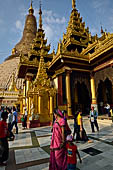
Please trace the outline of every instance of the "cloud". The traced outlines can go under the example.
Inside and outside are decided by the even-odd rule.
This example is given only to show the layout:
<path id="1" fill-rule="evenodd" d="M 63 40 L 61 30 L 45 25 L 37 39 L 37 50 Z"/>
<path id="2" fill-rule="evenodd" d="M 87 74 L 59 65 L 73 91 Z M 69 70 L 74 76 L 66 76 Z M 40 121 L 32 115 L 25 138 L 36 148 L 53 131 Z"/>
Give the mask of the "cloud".
<path id="1" fill-rule="evenodd" d="M 64 24 L 66 22 L 66 18 L 63 16 L 64 17 L 60 17 L 58 14 L 54 13 L 52 12 L 54 11 L 48 10 L 49 11 L 45 10 L 43 12 L 44 22 L 50 24 L 56 24 L 54 23 L 59 24 Z"/>
<path id="2" fill-rule="evenodd" d="M 35 8 L 34 9 L 34 15 L 37 19 L 37 17 L 39 14 L 39 10 Z"/>
<path id="3" fill-rule="evenodd" d="M 65 17 L 63 16 L 58 15 L 60 14 L 55 13 L 51 10 L 42 10 L 42 20 L 43 28 L 45 32 L 45 35 L 47 39 L 48 44 L 51 44 L 51 48 L 53 48 L 53 45 L 55 49 L 57 46 L 57 44 L 59 40 L 62 36 L 63 35 L 63 31 L 65 30 L 67 22 Z M 34 15 L 36 16 L 37 20 L 37 25 L 39 22 L 39 10 L 35 9 L 34 10 Z"/>
<path id="4" fill-rule="evenodd" d="M 42 17 L 43 23 L 50 24 L 56 24 L 54 23 L 59 24 L 64 24 L 66 22 L 66 18 L 64 16 L 62 17 L 55 13 L 51 10 L 43 10 L 42 13 Z M 39 10 L 38 9 L 34 9 L 34 14 L 36 17 L 36 19 L 38 15 L 39 17 Z"/>
<path id="5" fill-rule="evenodd" d="M 51 10 L 42 10 L 42 20 L 43 28 L 45 32 L 45 35 L 47 39 L 48 44 L 52 44 L 51 46 L 56 48 L 57 44 L 59 40 L 63 34 L 64 29 L 65 31 L 66 25 L 66 18 L 63 16 L 58 15 L 60 14 L 55 13 Z M 24 7 L 20 12 L 20 18 L 14 22 L 16 23 L 15 24 L 12 30 L 13 32 L 17 33 L 19 39 L 21 38 L 23 31 L 25 23 L 25 16 Z M 37 20 L 37 26 L 39 22 L 39 10 L 34 8 L 34 14 Z M 23 19 L 24 17 L 24 21 Z"/>
<path id="6" fill-rule="evenodd" d="M 17 20 L 16 23 L 16 28 L 22 31 L 23 29 L 23 25 L 21 21 L 19 20 Z"/>
<path id="7" fill-rule="evenodd" d="M 44 27 L 43 25 L 45 32 L 47 40 L 48 38 L 48 43 L 51 43 L 52 38 L 53 40 L 54 33 L 53 28 L 50 26 L 45 24 Z"/>
<path id="8" fill-rule="evenodd" d="M 93 7 L 96 9 L 100 9 L 101 11 L 103 7 L 106 7 L 109 3 L 109 1 L 107 0 L 96 0 L 94 1 L 93 2 Z"/>

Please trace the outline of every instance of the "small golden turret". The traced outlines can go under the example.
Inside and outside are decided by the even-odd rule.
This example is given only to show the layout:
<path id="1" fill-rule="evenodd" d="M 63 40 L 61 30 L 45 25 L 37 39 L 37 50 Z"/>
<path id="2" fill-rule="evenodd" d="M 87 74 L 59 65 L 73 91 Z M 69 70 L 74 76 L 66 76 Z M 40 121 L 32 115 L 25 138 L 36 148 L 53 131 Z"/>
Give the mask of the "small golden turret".
<path id="1" fill-rule="evenodd" d="M 103 28 L 101 25 L 101 34 L 103 34 L 104 33 Z"/>
<path id="2" fill-rule="evenodd" d="M 31 5 L 29 9 L 29 14 L 32 15 L 33 15 L 34 11 L 34 10 L 32 6 L 32 0 L 31 1 Z"/>
<path id="3" fill-rule="evenodd" d="M 12 77 L 11 83 L 9 87 L 9 91 L 17 91 L 15 79 L 15 74 L 13 72 L 11 79 Z"/>
<path id="4" fill-rule="evenodd" d="M 76 5 L 76 4 L 75 0 L 72 0 L 72 8 L 75 9 Z"/>
<path id="5" fill-rule="evenodd" d="M 41 2 L 40 0 L 40 4 L 39 15 L 39 28 L 42 29 L 42 13 L 41 6 Z"/>
<path id="6" fill-rule="evenodd" d="M 13 48 L 12 51 L 12 55 L 15 55 L 16 53 L 16 48 Z"/>

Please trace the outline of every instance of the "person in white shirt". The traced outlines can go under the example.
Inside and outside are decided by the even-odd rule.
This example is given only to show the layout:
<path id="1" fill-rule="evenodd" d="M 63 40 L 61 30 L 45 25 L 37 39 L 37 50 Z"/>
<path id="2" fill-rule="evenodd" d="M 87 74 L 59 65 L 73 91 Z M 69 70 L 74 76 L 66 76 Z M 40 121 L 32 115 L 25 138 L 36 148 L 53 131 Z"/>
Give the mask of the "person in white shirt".
<path id="1" fill-rule="evenodd" d="M 18 117 L 17 112 L 15 107 L 13 105 L 13 121 L 11 127 L 12 125 L 11 129 L 12 131 L 14 124 L 16 128 L 16 134 L 18 134 L 18 126 L 17 125 L 18 121 Z"/>
<path id="2" fill-rule="evenodd" d="M 12 131 L 12 126 L 13 116 L 10 108 L 7 108 L 8 116 L 7 122 L 8 124 L 9 138 L 10 140 L 14 140 L 15 137 Z"/>
<path id="3" fill-rule="evenodd" d="M 98 114 L 96 110 L 95 111 L 94 106 L 92 106 L 91 109 L 89 117 L 90 119 L 91 126 L 92 132 L 95 132 L 94 128 L 94 124 L 95 126 L 98 132 L 99 130 L 99 128 L 97 120 Z"/>
<path id="4" fill-rule="evenodd" d="M 111 117 L 110 112 L 110 104 L 109 106 L 108 102 L 104 108 L 106 109 L 106 113 L 108 114 L 108 117 Z"/>

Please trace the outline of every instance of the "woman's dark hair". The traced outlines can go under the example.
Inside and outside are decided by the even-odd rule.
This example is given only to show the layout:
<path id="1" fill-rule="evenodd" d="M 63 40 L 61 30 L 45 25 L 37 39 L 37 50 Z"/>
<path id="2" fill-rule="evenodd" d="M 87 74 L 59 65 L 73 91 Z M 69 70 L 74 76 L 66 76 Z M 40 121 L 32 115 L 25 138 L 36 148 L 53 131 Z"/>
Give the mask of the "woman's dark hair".
<path id="1" fill-rule="evenodd" d="M 56 113 L 59 117 L 63 118 L 61 117 L 64 117 L 62 113 L 59 109 L 55 109 L 54 112 L 55 115 Z"/>
<path id="2" fill-rule="evenodd" d="M 9 108 L 6 109 L 10 112 L 8 113 L 11 113 L 11 109 Z"/>
<path id="3" fill-rule="evenodd" d="M 57 114 L 57 109 L 54 109 L 53 114 Z"/>
<path id="4" fill-rule="evenodd" d="M 82 112 L 82 109 L 79 108 L 77 111 L 78 112 Z"/>
<path id="5" fill-rule="evenodd" d="M 8 112 L 2 112 L 1 117 L 3 119 L 8 117 Z"/>
<path id="6" fill-rule="evenodd" d="M 13 107 L 13 111 L 16 111 L 16 109 L 14 105 Z"/>
<path id="7" fill-rule="evenodd" d="M 74 115 L 74 119 L 77 119 L 77 117 L 79 113 L 79 111 L 77 111 Z"/>

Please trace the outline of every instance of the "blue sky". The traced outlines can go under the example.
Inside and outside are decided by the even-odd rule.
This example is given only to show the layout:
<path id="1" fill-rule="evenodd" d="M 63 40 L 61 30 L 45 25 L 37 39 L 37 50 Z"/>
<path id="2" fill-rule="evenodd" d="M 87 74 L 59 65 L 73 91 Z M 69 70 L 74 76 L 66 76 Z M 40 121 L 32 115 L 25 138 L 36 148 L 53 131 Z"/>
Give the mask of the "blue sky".
<path id="1" fill-rule="evenodd" d="M 0 63 L 2 63 L 11 53 L 12 48 L 18 43 L 22 36 L 22 34 L 25 22 L 25 18 L 28 13 L 28 10 L 30 6 L 30 0 L 3 0 L 5 1 L 0 0 Z M 55 50 L 57 48 L 57 44 L 60 38 L 62 39 L 63 31 L 64 33 L 66 32 L 66 28 L 68 24 L 69 18 L 72 8 L 72 0 L 42 0 L 43 22 L 43 27 L 45 31 L 48 41 L 51 45 L 51 49 L 52 51 L 54 46 Z M 112 0 L 76 0 L 76 5 L 81 17 L 83 17 L 83 22 L 84 20 L 86 24 L 86 28 L 88 26 L 90 31 L 93 36 L 97 33 L 100 37 L 100 29 L 102 24 L 104 31 L 106 28 L 107 32 L 113 33 L 113 4 Z M 38 24 L 38 20 L 39 0 L 34 0 L 33 3 L 33 7 L 35 11 L 35 15 L 37 19 Z"/>

